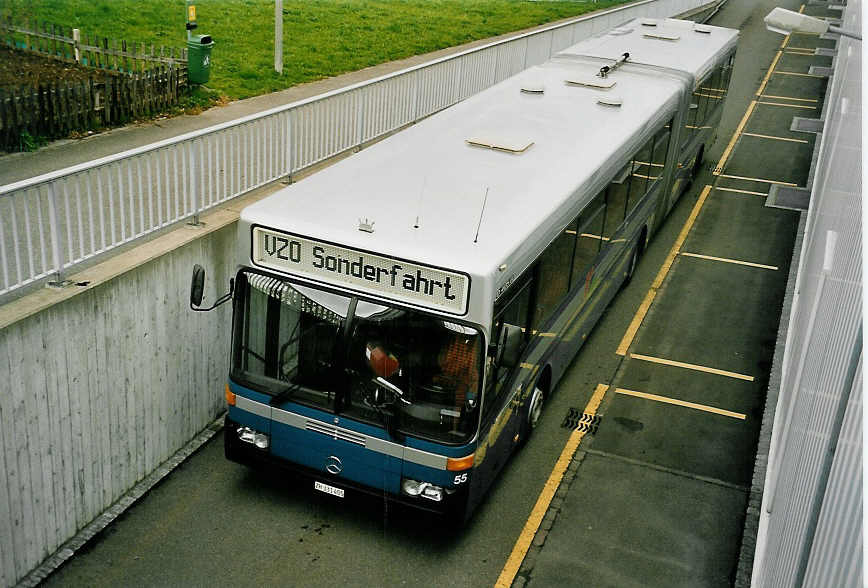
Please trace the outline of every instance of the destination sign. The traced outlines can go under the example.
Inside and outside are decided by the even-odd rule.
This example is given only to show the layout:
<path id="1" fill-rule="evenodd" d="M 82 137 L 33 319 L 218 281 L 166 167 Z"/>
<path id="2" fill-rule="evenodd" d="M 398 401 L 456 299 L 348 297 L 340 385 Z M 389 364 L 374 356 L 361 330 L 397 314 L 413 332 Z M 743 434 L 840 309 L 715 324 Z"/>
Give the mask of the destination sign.
<path id="1" fill-rule="evenodd" d="M 466 313 L 471 278 L 464 274 L 323 242 L 256 226 L 252 230 L 252 261 L 255 265 L 335 285 L 378 295 L 399 301 L 460 315 Z"/>

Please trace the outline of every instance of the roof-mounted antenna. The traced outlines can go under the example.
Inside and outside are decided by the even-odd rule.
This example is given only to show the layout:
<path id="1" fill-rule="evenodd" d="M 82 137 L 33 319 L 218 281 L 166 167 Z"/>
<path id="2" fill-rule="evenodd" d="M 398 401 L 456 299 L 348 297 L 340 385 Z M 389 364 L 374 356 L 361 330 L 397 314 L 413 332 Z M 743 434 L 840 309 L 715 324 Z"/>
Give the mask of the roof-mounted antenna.
<path id="1" fill-rule="evenodd" d="M 620 60 L 616 61 L 613 65 L 609 66 L 605 66 L 601 67 L 599 72 L 597 75 L 602 78 L 606 78 L 608 74 L 616 70 L 622 65 L 628 61 L 630 54 L 627 52 L 625 52 Z"/>
<path id="2" fill-rule="evenodd" d="M 415 221 L 413 228 L 417 229 L 420 228 L 420 219 L 422 204 L 423 197 L 427 181 L 427 175 L 423 179 L 423 183 L 420 192 L 417 205 L 417 213 Z"/>
<path id="3" fill-rule="evenodd" d="M 476 234 L 474 239 L 474 243 L 478 243 L 478 237 L 485 208 L 489 191 L 489 187 L 487 185 L 484 197 L 477 227 Z"/>

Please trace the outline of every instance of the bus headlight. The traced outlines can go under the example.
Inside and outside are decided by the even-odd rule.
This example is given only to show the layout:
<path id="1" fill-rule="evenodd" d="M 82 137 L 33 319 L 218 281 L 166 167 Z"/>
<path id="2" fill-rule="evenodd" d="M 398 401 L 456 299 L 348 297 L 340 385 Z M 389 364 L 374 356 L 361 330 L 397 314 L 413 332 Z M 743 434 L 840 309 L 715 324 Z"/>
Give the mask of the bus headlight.
<path id="1" fill-rule="evenodd" d="M 404 493 L 410 496 L 419 496 L 437 502 L 443 501 L 444 489 L 440 487 L 427 482 L 420 482 L 412 479 L 404 478 L 401 486 Z"/>
<path id="2" fill-rule="evenodd" d="M 264 450 L 268 448 L 269 444 L 269 439 L 268 435 L 256 431 L 248 427 L 239 427 L 237 430 L 238 439 L 243 442 L 249 443 L 254 445 L 258 448 Z"/>

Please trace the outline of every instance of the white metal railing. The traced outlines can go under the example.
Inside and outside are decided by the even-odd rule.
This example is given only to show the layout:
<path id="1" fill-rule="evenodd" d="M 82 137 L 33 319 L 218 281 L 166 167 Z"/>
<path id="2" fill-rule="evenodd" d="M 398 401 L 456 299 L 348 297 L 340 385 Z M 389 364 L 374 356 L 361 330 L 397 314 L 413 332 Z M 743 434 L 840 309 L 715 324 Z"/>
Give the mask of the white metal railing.
<path id="1" fill-rule="evenodd" d="M 201 212 L 277 179 L 284 178 L 444 109 L 531 66 L 547 61 L 553 54 L 589 36 L 635 17 L 661 17 L 679 14 L 706 4 L 709 0 L 644 0 L 496 42 L 305 100 L 128 151 L 0 187 L 0 298 L 26 285 L 51 277 L 58 281 L 76 265 L 177 222 L 190 219 L 196 222 Z"/>

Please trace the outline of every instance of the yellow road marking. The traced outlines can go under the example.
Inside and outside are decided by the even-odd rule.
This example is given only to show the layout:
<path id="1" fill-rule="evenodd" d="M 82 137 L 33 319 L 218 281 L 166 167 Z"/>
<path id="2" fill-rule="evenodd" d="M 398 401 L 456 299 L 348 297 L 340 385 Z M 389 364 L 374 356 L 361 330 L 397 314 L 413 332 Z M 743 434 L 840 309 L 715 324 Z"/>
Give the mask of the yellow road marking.
<path id="1" fill-rule="evenodd" d="M 723 258 L 687 252 L 682 252 L 681 255 L 702 259 L 746 266 L 771 270 L 778 270 L 779 268 L 775 266 L 727 258 Z"/>
<path id="2" fill-rule="evenodd" d="M 729 192 L 739 193 L 767 197 L 769 193 L 763 192 L 753 191 L 722 187 L 716 186 L 715 189 L 717 190 Z"/>
<path id="3" fill-rule="evenodd" d="M 644 319 L 653 301 L 656 296 L 657 290 L 652 288 L 646 294 L 618 347 L 616 351 L 618 355 L 625 355 L 627 350 Z"/>
<path id="4" fill-rule="evenodd" d="M 756 94 L 757 96 L 761 95 L 764 91 L 767 84 L 782 54 L 783 44 L 781 49 L 777 51 L 772 63 L 766 73 Z M 787 39 L 783 42 L 786 43 Z"/>
<path id="5" fill-rule="evenodd" d="M 816 103 L 819 101 L 816 99 L 797 98 L 795 97 L 783 96 L 764 94 L 760 98 L 768 98 L 790 100 L 790 101 L 811 102 Z"/>
<path id="6" fill-rule="evenodd" d="M 571 434 L 540 494 L 521 533 L 518 538 L 509 557 L 496 582 L 495 586 L 499 588 L 507 588 L 511 585 L 527 552 L 543 518 L 580 443 L 585 435 L 584 431 L 576 429 Z M 586 414 L 595 415 L 604 396 L 610 386 L 599 383 L 584 410 Z"/>
<path id="7" fill-rule="evenodd" d="M 724 376 L 747 381 L 754 381 L 754 377 L 747 375 L 729 371 L 693 364 L 660 358 L 638 354 L 631 353 L 629 357 L 645 361 L 665 365 L 684 368 L 707 373 Z"/>
<path id="8" fill-rule="evenodd" d="M 787 71 L 777 71 L 773 74 L 780 75 L 787 75 L 803 77 L 821 78 L 825 78 L 829 76 L 825 76 L 813 74 Z"/>
<path id="9" fill-rule="evenodd" d="M 520 366 L 520 368 L 525 369 L 532 369 L 536 367 L 536 364 L 525 363 L 521 363 Z"/>
<path id="10" fill-rule="evenodd" d="M 774 102 L 763 101 L 759 101 L 758 104 L 786 107 L 804 109 L 816 110 L 817 107 L 815 106 L 798 105 L 782 103 Z"/>
<path id="11" fill-rule="evenodd" d="M 746 136 L 775 140 L 791 142 L 804 143 L 808 143 L 807 140 L 773 136 L 768 135 L 745 132 L 741 133 Z"/>
<path id="12" fill-rule="evenodd" d="M 753 100 L 749 105 L 744 115 L 719 161 L 713 173 L 716 175 L 723 170 L 725 163 L 728 159 L 738 139 L 744 128 L 756 105 L 757 101 Z"/>
<path id="13" fill-rule="evenodd" d="M 797 184 L 788 182 L 773 180 L 757 178 L 723 174 L 718 174 L 720 178 L 736 179 L 748 181 L 752 181 L 766 183 L 782 185 L 791 186 L 795 187 Z"/>
<path id="14" fill-rule="evenodd" d="M 663 282 L 706 200 L 712 188 L 712 185 L 706 185 L 686 222 L 672 247 L 656 277 L 639 308 L 633 318 L 616 351 L 618 355 L 625 355 L 645 317 L 657 293 Z"/>
<path id="15" fill-rule="evenodd" d="M 742 420 L 746 420 L 746 415 L 710 406 L 679 400 L 662 396 L 619 388 L 614 391 L 619 394 L 627 395 L 655 401 L 694 409 Z"/>

